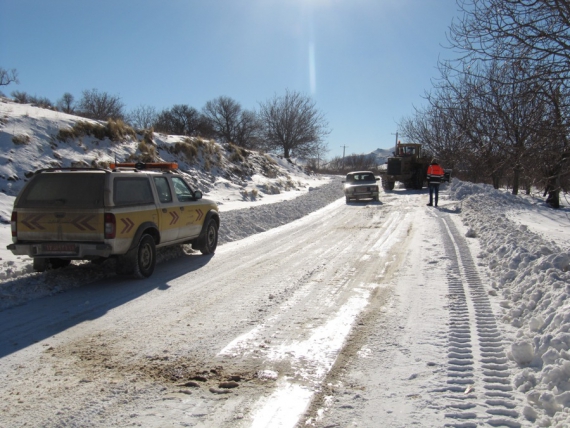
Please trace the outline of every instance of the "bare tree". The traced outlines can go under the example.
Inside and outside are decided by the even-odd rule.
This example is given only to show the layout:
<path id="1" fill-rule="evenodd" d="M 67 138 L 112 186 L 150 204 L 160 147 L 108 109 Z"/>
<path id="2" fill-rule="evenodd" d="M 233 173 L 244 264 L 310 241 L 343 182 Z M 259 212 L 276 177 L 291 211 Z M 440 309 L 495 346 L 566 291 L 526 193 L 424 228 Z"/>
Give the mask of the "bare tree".
<path id="1" fill-rule="evenodd" d="M 243 110 L 240 104 L 232 98 L 221 96 L 213 100 L 208 101 L 202 109 L 203 115 L 209 126 L 214 132 L 216 137 L 226 142 L 230 142 L 242 147 L 251 149 L 258 148 L 259 144 L 261 128 L 256 111 Z"/>
<path id="2" fill-rule="evenodd" d="M 154 124 L 157 120 L 158 115 L 154 107 L 150 106 L 141 105 L 130 112 L 126 117 L 128 123 L 133 127 L 141 130 L 148 129 L 152 128 Z"/>
<path id="3" fill-rule="evenodd" d="M 15 69 L 7 70 L 3 68 L 0 67 L 0 86 L 6 86 L 10 84 L 11 83 L 19 83 L 17 70 Z"/>
<path id="4" fill-rule="evenodd" d="M 78 108 L 81 115 L 89 118 L 98 120 L 119 119 L 124 119 L 124 104 L 120 101 L 120 97 L 111 95 L 105 92 L 99 93 L 97 89 L 83 91 L 81 100 L 79 101 Z"/>
<path id="5" fill-rule="evenodd" d="M 491 178 L 494 186 L 499 187 L 501 181 L 507 179 L 515 195 L 521 187 L 530 192 L 531 185 L 544 185 L 549 196 L 547 202 L 554 206 L 558 205 L 558 192 L 568 186 L 570 155 L 568 144 L 570 125 L 570 2 L 557 0 L 457 0 L 462 16 L 450 26 L 449 40 L 454 51 L 460 53 L 458 59 L 440 63 L 441 78 L 435 86 L 435 91 L 426 96 L 430 105 L 400 125 L 405 134 L 433 149 L 437 156 L 443 155 L 453 163 L 465 178 L 476 181 Z"/>
<path id="6" fill-rule="evenodd" d="M 171 109 L 165 110 L 158 114 L 153 124 L 155 131 L 178 135 L 185 135 L 190 136 L 197 135 L 202 119 L 200 113 L 194 108 L 187 105 L 174 105 Z"/>
<path id="7" fill-rule="evenodd" d="M 285 95 L 280 97 L 276 96 L 264 103 L 260 103 L 260 118 L 263 128 L 263 135 L 265 147 L 272 151 L 282 151 L 284 157 L 289 159 L 292 155 L 300 157 L 310 157 L 316 154 L 325 136 L 329 134 L 328 124 L 323 114 L 316 109 L 316 104 L 311 98 L 294 91 L 287 90 Z"/>
<path id="8" fill-rule="evenodd" d="M 563 85 L 553 82 L 547 86 L 545 93 L 550 110 L 544 117 L 543 126 L 540 133 L 542 138 L 538 139 L 540 146 L 536 152 L 536 156 L 532 161 L 541 168 L 536 172 L 541 181 L 545 183 L 544 196 L 548 196 L 546 201 L 552 208 L 560 208 L 560 191 L 565 187 L 568 191 L 570 178 L 570 142 L 568 135 L 570 116 L 570 95 Z"/>
<path id="9" fill-rule="evenodd" d="M 321 141 L 317 146 L 315 151 L 312 157 L 307 158 L 307 165 L 310 170 L 316 171 L 320 171 L 322 166 L 325 162 L 325 156 L 330 151 L 328 147 L 324 141 Z"/>
<path id="10" fill-rule="evenodd" d="M 242 110 L 239 115 L 238 122 L 235 130 L 235 134 L 232 140 L 239 146 L 251 149 L 258 149 L 261 145 L 261 124 L 255 111 L 246 110 Z"/>
<path id="11" fill-rule="evenodd" d="M 74 112 L 74 97 L 71 93 L 67 92 L 65 93 L 64 93 L 61 99 L 57 101 L 57 106 L 59 110 L 65 113 L 69 113 L 70 114 Z"/>
<path id="12" fill-rule="evenodd" d="M 210 123 L 217 135 L 226 142 L 232 142 L 238 144 L 234 141 L 239 120 L 239 116 L 242 109 L 240 104 L 231 98 L 223 96 L 217 98 L 206 103 L 202 110 L 205 117 Z"/>
<path id="13" fill-rule="evenodd" d="M 449 38 L 453 48 L 465 54 L 463 59 L 469 61 L 479 60 L 508 61 L 528 63 L 535 62 L 533 80 L 538 78 L 548 81 L 556 80 L 567 85 L 570 71 L 570 6 L 567 1 L 555 0 L 456 0 L 463 17 L 451 25 Z"/>
<path id="14" fill-rule="evenodd" d="M 376 157 L 372 154 L 352 154 L 345 157 L 344 161 L 345 169 L 350 171 L 369 170 L 373 170 L 377 168 Z"/>

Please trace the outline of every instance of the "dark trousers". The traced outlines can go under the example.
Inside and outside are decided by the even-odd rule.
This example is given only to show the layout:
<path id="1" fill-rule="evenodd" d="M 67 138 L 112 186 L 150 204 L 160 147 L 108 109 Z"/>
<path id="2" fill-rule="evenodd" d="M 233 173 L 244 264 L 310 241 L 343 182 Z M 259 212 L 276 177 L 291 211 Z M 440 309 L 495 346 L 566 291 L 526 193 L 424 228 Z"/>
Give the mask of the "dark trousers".
<path id="1" fill-rule="evenodd" d="M 435 195 L 435 206 L 439 205 L 438 204 L 439 187 L 440 183 L 429 183 L 428 188 L 429 186 L 429 205 L 433 204 L 434 200 L 434 193 Z"/>

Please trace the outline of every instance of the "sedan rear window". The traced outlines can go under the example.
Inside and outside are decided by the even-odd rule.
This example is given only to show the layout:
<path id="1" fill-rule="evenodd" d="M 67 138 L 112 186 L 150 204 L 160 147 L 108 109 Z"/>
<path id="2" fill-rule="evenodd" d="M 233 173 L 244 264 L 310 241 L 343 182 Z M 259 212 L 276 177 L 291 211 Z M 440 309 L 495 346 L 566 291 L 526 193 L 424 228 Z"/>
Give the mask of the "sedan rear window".
<path id="1" fill-rule="evenodd" d="M 103 204 L 105 174 L 61 173 L 43 173 L 34 177 L 31 182 L 27 185 L 18 202 L 18 207 L 25 208 L 52 206 L 89 208 L 101 208 L 105 205 Z"/>
<path id="2" fill-rule="evenodd" d="M 347 175 L 346 181 L 351 182 L 373 181 L 376 181 L 374 175 L 369 173 L 358 173 L 356 174 L 351 174 Z"/>

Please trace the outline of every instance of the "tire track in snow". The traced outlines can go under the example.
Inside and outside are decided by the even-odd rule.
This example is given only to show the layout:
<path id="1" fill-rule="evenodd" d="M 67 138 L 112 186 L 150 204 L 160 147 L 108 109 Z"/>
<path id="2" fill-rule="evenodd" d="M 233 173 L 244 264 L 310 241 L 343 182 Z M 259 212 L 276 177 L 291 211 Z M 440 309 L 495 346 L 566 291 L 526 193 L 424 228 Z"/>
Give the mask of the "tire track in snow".
<path id="1" fill-rule="evenodd" d="M 450 323 L 449 331 L 448 374 L 447 385 L 437 391 L 445 393 L 445 398 L 449 400 L 445 417 L 450 421 L 444 426 L 467 428 L 480 426 L 481 421 L 491 426 L 521 427 L 520 414 L 517 409 L 521 404 L 513 394 L 507 357 L 503 345 L 503 339 L 486 293 L 465 239 L 459 232 L 453 223 L 440 214 L 439 218 L 445 250 L 451 261 L 450 271 L 448 275 Z M 481 397 L 485 405 L 477 404 L 482 402 Z"/>

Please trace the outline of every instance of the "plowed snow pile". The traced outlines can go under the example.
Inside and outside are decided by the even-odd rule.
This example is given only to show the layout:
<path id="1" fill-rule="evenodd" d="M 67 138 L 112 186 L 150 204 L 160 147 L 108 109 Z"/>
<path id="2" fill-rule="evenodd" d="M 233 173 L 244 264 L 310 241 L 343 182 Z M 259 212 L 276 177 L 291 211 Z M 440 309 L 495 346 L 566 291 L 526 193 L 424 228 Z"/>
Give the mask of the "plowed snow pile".
<path id="1" fill-rule="evenodd" d="M 567 208 L 558 212 L 559 216 L 556 225 L 565 228 L 565 233 L 557 233 L 555 227 L 545 228 L 543 217 L 555 215 L 540 203 L 495 190 L 491 186 L 466 183 L 454 180 L 450 190 L 451 197 L 462 201 L 461 211 L 464 223 L 470 228 L 469 235 L 478 239 L 482 250 L 479 256 L 489 267 L 492 287 L 498 295 L 503 312 L 502 320 L 514 328 L 509 357 L 516 362 L 520 370 L 514 377 L 515 387 L 526 394 L 528 405 L 525 409 L 525 417 L 536 421 L 538 426 L 568 426 L 570 419 L 570 303 L 568 299 L 570 292 L 569 212 Z"/>

